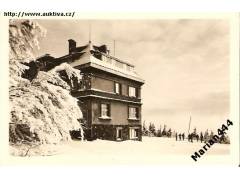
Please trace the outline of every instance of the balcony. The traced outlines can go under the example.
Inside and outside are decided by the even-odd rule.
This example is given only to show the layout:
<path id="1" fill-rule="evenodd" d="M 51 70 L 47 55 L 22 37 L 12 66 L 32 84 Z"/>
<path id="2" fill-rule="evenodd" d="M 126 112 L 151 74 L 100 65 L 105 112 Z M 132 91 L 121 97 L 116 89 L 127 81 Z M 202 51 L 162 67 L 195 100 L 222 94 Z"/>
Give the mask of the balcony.
<path id="1" fill-rule="evenodd" d="M 141 104 L 141 99 L 134 97 L 125 96 L 117 94 L 111 93 L 100 91 L 89 89 L 86 90 L 74 91 L 71 92 L 72 96 L 77 97 L 97 97 L 107 99 L 117 100 L 122 101 L 131 102 L 139 104 Z"/>

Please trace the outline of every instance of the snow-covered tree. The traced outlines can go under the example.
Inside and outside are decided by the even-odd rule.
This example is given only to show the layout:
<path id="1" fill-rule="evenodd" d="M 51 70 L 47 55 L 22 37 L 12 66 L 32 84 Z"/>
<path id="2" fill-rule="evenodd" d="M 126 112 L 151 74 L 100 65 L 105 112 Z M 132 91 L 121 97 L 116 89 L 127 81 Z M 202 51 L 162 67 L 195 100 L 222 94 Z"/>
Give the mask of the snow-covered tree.
<path id="1" fill-rule="evenodd" d="M 78 120 L 82 118 L 82 113 L 78 106 L 77 99 L 70 95 L 70 85 L 62 79 L 59 72 L 65 71 L 69 79 L 76 78 L 81 82 L 80 72 L 69 65 L 64 63 L 47 72 L 40 71 L 36 73 L 32 80 L 27 79 L 22 76 L 27 69 L 32 68 L 26 64 L 35 61 L 34 53 L 36 48 L 39 48 L 39 40 L 45 36 L 46 32 L 37 22 L 26 20 L 11 20 L 9 23 L 9 44 L 10 48 L 9 61 L 10 75 L 9 98 L 11 107 L 10 114 L 9 141 L 12 146 L 28 144 L 30 146 L 34 145 L 53 144 L 57 144 L 71 139 L 70 134 L 70 130 L 82 130 L 82 127 Z M 22 150 L 15 148 L 15 151 Z M 16 146 L 20 148 L 22 146 Z M 21 153 L 15 152 L 17 154 Z"/>
<path id="2" fill-rule="evenodd" d="M 171 128 L 170 128 L 167 133 L 167 137 L 171 137 L 172 133 L 172 132 Z"/>
<path id="3" fill-rule="evenodd" d="M 162 136 L 166 136 L 167 134 L 166 128 L 167 126 L 165 124 L 162 132 Z"/>
<path id="4" fill-rule="evenodd" d="M 148 134 L 148 130 L 145 124 L 145 120 L 143 123 L 142 131 L 142 135 L 145 136 L 149 135 Z"/>
<path id="5" fill-rule="evenodd" d="M 160 127 L 157 131 L 157 135 L 158 137 L 162 137 L 162 128 L 160 124 Z"/>
<path id="6" fill-rule="evenodd" d="M 156 135 L 156 131 L 154 123 L 150 123 L 149 126 L 149 131 L 153 137 L 154 136 Z"/>
<path id="7" fill-rule="evenodd" d="M 206 142 L 210 139 L 209 136 L 208 129 L 207 129 L 204 134 L 204 142 Z"/>

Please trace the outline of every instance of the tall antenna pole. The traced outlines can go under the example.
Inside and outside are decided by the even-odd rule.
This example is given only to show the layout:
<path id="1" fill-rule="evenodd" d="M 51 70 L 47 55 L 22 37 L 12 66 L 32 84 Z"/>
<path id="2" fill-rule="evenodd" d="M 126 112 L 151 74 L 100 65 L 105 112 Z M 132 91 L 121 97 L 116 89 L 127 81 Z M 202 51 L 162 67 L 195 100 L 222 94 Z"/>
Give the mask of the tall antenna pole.
<path id="1" fill-rule="evenodd" d="M 189 134 L 191 123 L 191 115 L 190 117 L 188 130 L 188 134 Z"/>
<path id="2" fill-rule="evenodd" d="M 115 56 L 115 39 L 114 42 L 114 48 L 113 46 L 114 54 L 114 58 Z"/>
<path id="3" fill-rule="evenodd" d="M 89 29 L 88 27 L 89 35 L 89 44 L 91 41 L 91 22 L 89 20 Z"/>

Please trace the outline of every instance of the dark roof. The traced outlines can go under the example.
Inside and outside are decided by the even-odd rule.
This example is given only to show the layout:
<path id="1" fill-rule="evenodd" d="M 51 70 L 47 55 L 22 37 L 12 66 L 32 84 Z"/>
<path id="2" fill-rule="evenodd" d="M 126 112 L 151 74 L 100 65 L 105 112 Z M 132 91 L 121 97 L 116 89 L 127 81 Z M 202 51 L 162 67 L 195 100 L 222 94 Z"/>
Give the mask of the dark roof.
<path id="1" fill-rule="evenodd" d="M 73 51 L 76 52 L 81 52 L 87 48 L 89 46 L 87 45 L 83 46 L 76 47 Z"/>

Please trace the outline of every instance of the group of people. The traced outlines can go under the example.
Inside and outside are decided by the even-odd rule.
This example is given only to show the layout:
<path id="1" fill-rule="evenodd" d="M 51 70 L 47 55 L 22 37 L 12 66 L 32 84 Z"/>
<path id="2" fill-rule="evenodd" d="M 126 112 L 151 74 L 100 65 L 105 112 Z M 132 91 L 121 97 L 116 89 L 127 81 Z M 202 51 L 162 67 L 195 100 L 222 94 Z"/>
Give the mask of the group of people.
<path id="1" fill-rule="evenodd" d="M 183 132 L 182 134 L 180 133 L 178 134 L 177 132 L 175 136 L 176 136 L 176 140 L 177 142 L 179 138 L 179 141 L 183 140 L 183 142 L 185 138 L 185 134 Z"/>
<path id="2" fill-rule="evenodd" d="M 202 131 L 199 136 L 197 133 L 193 133 L 189 134 L 187 139 L 188 139 L 189 142 L 193 142 L 194 137 L 197 141 L 197 143 L 200 139 L 201 143 L 204 141 L 204 137 L 202 133 Z M 183 133 L 178 133 L 180 134 L 176 133 L 175 135 L 176 139 L 177 142 L 178 140 L 181 141 L 183 140 L 183 142 L 185 138 L 185 134 Z"/>

